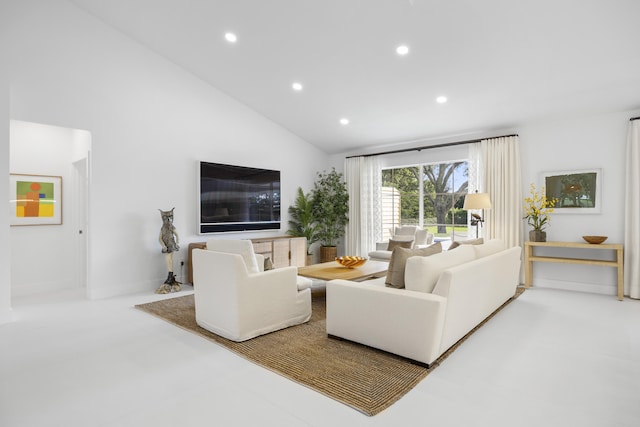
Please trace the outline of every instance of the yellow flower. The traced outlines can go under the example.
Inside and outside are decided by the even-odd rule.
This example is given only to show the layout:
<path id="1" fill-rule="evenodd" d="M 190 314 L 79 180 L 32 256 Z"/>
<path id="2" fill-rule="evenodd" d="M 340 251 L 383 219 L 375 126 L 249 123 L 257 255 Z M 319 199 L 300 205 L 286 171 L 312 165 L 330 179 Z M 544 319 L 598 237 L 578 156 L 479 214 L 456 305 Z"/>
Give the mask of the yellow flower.
<path id="1" fill-rule="evenodd" d="M 539 192 L 536 189 L 535 184 L 531 183 L 530 188 L 530 197 L 526 197 L 524 200 L 524 211 L 525 215 L 523 219 L 526 219 L 528 224 L 533 227 L 534 230 L 542 231 L 550 220 L 549 214 L 553 213 L 554 207 L 558 200 L 557 198 L 547 199 L 545 189 L 543 186 Z"/>

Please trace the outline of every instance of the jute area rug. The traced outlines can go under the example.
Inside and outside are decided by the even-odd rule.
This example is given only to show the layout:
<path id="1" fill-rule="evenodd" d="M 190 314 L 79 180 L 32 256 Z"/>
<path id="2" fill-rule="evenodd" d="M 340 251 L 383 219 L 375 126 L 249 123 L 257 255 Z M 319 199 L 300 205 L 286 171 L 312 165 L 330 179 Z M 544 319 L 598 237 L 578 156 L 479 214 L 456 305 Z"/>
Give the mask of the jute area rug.
<path id="1" fill-rule="evenodd" d="M 469 336 L 486 322 L 479 325 L 427 368 L 395 355 L 352 342 L 326 337 L 326 309 L 324 296 L 314 296 L 312 304 L 312 317 L 308 323 L 288 328 L 238 343 L 225 339 L 198 326 L 195 320 L 194 295 L 188 295 L 135 306 L 137 308 L 217 343 L 257 364 L 347 405 L 369 416 L 379 413 L 401 398 L 440 364 Z M 514 297 L 497 310 L 491 317 L 520 294 L 521 290 Z"/>

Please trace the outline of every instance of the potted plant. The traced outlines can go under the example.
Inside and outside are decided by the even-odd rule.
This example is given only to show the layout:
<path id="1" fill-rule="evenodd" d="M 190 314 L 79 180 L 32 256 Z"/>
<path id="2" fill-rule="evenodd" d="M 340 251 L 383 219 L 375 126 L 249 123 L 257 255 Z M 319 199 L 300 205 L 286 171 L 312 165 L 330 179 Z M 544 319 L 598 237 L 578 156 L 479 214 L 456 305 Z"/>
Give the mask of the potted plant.
<path id="1" fill-rule="evenodd" d="M 344 237 L 346 224 L 348 223 L 349 197 L 346 185 L 343 179 L 343 175 L 333 168 L 330 172 L 317 172 L 317 179 L 311 194 L 312 202 L 312 212 L 318 227 L 318 238 L 321 244 L 321 262 L 326 262 L 335 260 L 337 253 L 337 243 L 339 238 Z"/>
<path id="2" fill-rule="evenodd" d="M 534 186 L 533 182 L 530 186 L 530 196 L 524 199 L 524 211 L 525 215 L 523 219 L 526 219 L 528 224 L 533 228 L 529 233 L 529 241 L 546 242 L 546 233 L 544 230 L 545 226 L 550 222 L 550 218 L 549 214 L 553 213 L 554 207 L 558 199 L 547 199 L 544 186 L 539 193 Z"/>
<path id="3" fill-rule="evenodd" d="M 288 212 L 290 218 L 288 222 L 289 226 L 288 234 L 295 237 L 306 237 L 306 254 L 307 256 L 306 265 L 310 265 L 312 255 L 310 249 L 312 244 L 319 240 L 318 233 L 318 226 L 315 221 L 312 210 L 312 200 L 310 194 L 305 194 L 303 190 L 299 187 L 295 201 L 293 205 L 289 207 Z"/>

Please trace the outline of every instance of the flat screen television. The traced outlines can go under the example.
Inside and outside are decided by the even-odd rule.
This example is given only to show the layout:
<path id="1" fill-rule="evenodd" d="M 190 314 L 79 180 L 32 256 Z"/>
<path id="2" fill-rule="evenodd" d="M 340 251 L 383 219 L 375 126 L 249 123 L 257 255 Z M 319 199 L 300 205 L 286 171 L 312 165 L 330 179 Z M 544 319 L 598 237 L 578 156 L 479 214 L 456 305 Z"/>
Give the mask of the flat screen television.
<path id="1" fill-rule="evenodd" d="M 200 162 L 199 169 L 199 229 L 201 234 L 212 233 L 279 229 L 281 216 L 280 195 L 280 171 L 224 164 L 205 162 Z"/>

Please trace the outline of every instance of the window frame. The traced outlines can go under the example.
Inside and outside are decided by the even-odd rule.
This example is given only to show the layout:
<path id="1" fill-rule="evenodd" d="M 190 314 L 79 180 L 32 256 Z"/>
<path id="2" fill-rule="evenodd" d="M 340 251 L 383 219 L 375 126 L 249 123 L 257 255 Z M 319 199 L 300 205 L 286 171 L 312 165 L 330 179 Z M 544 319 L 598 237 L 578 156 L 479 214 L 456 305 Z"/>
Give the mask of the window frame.
<path id="1" fill-rule="evenodd" d="M 461 189 L 466 183 L 467 189 L 469 184 L 468 172 L 470 165 L 470 161 L 467 155 L 465 158 L 459 158 L 455 160 L 424 161 L 417 163 L 398 165 L 383 165 L 380 172 L 383 182 L 385 171 L 410 168 L 417 168 L 419 172 L 418 192 L 418 215 L 417 224 L 412 224 L 426 229 L 435 228 L 435 233 L 437 240 L 455 240 L 455 237 L 461 235 L 456 233 L 456 228 L 464 225 L 456 222 L 455 207 L 456 203 L 455 194 L 460 192 Z M 445 227 L 445 233 L 437 233 L 439 224 L 436 217 L 436 223 L 430 223 L 426 222 L 425 214 L 426 210 L 425 201 L 425 167 L 437 165 L 447 165 L 460 162 L 466 165 L 465 177 L 467 176 L 466 180 L 456 189 L 455 172 L 451 176 L 451 188 L 446 194 L 450 194 L 452 202 L 447 211 L 444 224 L 440 224 Z M 390 229 L 398 225 L 405 225 L 402 220 L 401 209 L 398 215 L 398 221 L 392 214 L 392 222 L 385 222 L 384 199 L 381 206 L 382 211 L 380 216 L 382 223 L 383 236 L 386 240 L 390 234 Z M 468 236 L 470 228 L 469 214 L 466 212 L 466 222 L 464 226 L 466 229 L 465 235 Z M 449 215 L 451 211 L 451 223 L 447 223 L 446 219 Z M 390 188 L 383 183 L 383 189 Z M 451 227 L 451 232 L 446 231 L 447 227 Z M 384 190 L 382 193 L 384 198 Z"/>

